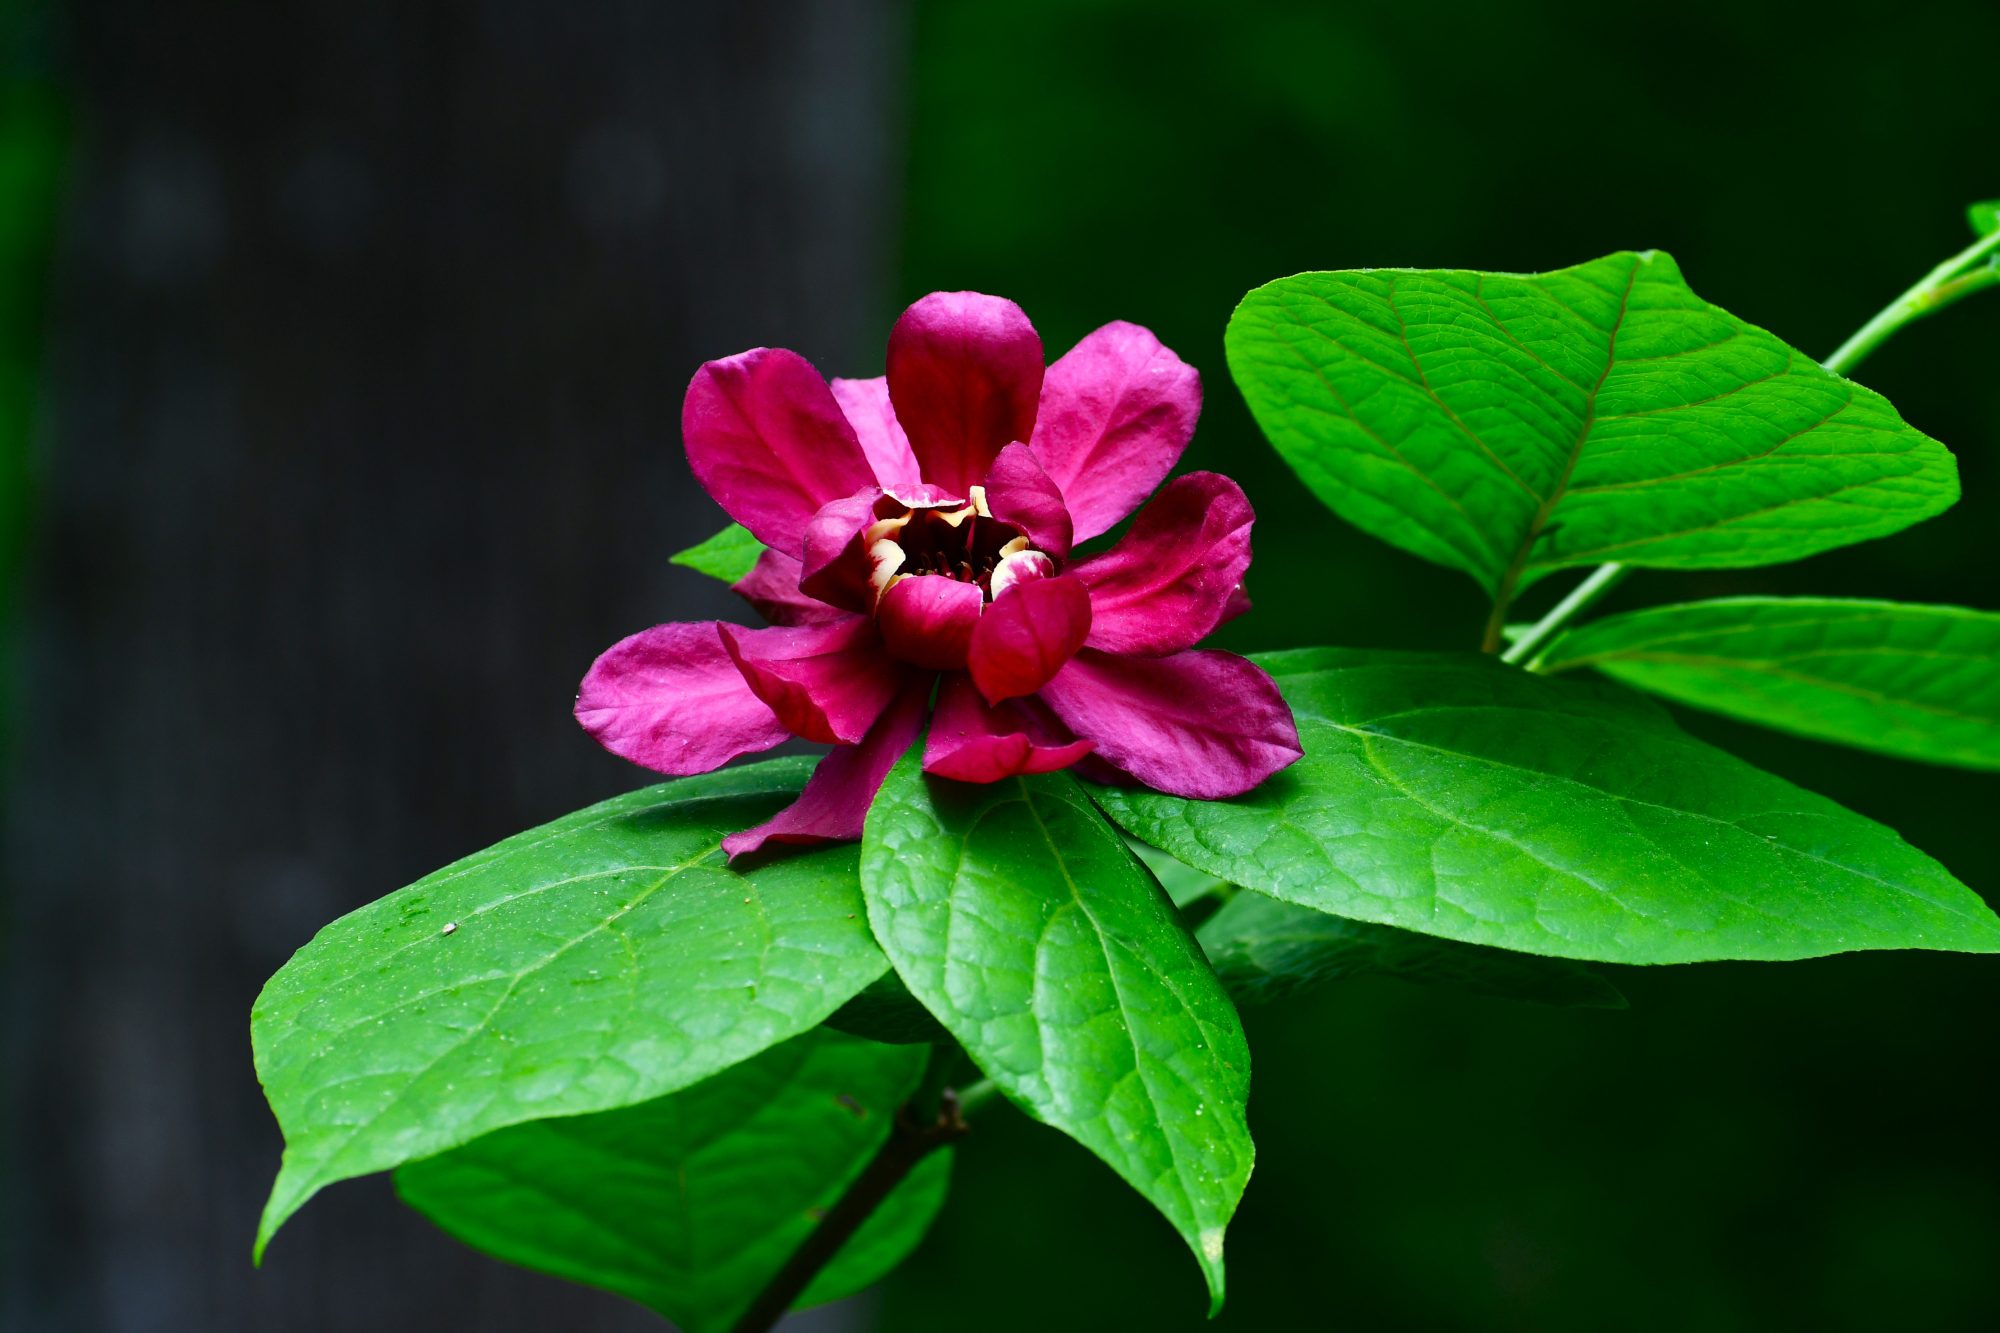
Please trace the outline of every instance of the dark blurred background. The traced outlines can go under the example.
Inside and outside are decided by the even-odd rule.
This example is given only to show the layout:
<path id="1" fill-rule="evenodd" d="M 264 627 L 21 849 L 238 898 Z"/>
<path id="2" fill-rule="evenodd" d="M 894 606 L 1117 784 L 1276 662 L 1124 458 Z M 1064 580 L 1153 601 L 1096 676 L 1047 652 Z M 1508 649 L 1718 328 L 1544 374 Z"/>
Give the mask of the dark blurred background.
<path id="1" fill-rule="evenodd" d="M 245 1019 L 260 982 L 322 923 L 473 848 L 645 779 L 590 745 L 567 717 L 576 678 L 603 645 L 653 621 L 739 613 L 725 591 L 665 558 L 722 524 L 678 453 L 678 397 L 698 362 L 763 342 L 797 348 L 830 373 L 878 374 L 888 323 L 927 289 L 973 287 L 1019 299 L 1055 353 L 1110 317 L 1145 322 L 1205 373 L 1209 407 L 1187 463 L 1238 475 L 1260 509 L 1253 615 L 1227 628 L 1223 646 L 1470 646 L 1485 608 L 1471 582 L 1373 544 L 1320 511 L 1261 441 L 1225 374 L 1220 333 L 1245 289 L 1297 269 L 1383 264 L 1540 269 L 1631 246 L 1669 248 L 1705 296 L 1820 353 L 1966 239 L 1961 205 L 2000 192 L 2000 11 L 1989 5 L 1643 7 L 926 0 L 909 3 L 82 3 L 0 0 L 0 613 L 7 617 L 4 931 L 7 1063 L 0 1321 L 24 1332 L 644 1329 L 657 1321 L 610 1298 L 491 1264 L 435 1234 L 376 1179 L 329 1190 L 250 1269 L 248 1243 L 280 1146 L 250 1068 Z M 2000 1327 L 2000 1172 L 1988 1078 L 2000 961 L 1881 953 L 1802 963 L 1618 971 L 1631 1012 L 1558 1012 L 1367 982 L 1250 1016 L 1260 1163 L 1232 1235 L 1225 1327 L 1396 1330 L 1976 1330 Z M 940 1228 L 887 1288 L 819 1319 L 830 1330 L 1201 1328 L 1197 1270 L 1162 1221 L 1067 1140 L 1002 1111 L 968 1145 Z M 1739 592 L 1808 592 L 2000 606 L 1994 535 L 2000 528 L 2000 302 L 1986 297 L 1905 333 L 1858 375 L 1960 455 L 1966 500 L 1920 530 L 1787 568 L 1630 580 L 1619 605 Z M 1688 717 L 1694 730 L 1898 828 L 1991 897 L 2000 892 L 1999 777 L 1919 768 Z"/>

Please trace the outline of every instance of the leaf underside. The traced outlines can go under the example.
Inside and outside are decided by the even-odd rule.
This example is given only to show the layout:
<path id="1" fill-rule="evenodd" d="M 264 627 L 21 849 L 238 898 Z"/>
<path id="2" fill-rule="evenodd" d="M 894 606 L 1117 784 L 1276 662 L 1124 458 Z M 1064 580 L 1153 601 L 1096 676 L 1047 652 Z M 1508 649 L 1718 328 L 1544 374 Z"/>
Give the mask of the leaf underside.
<path id="1" fill-rule="evenodd" d="M 1625 1008 L 1625 996 L 1600 974 L 1578 962 L 1479 946 L 1329 914 L 1243 889 L 1197 931 L 1197 938 L 1229 993 L 1241 1004 L 1262 1004 L 1288 999 L 1330 981 L 1357 976 L 1378 975 L 1481 995 L 1559 1006 Z"/>
<path id="2" fill-rule="evenodd" d="M 1299 274 L 1251 291 L 1232 317 L 1225 340 L 1231 371 L 1264 432 L 1315 495 L 1349 522 L 1416 555 L 1466 571 L 1496 596 L 1508 596 L 1557 568 L 1608 561 L 1675 568 L 1732 567 L 1787 561 L 1896 531 L 1947 508 L 1958 496 L 1956 465 L 1943 447 L 1906 424 L 1882 396 L 1820 368 L 1811 357 L 1696 296 L 1665 253 L 1626 253 L 1539 275 L 1376 269 Z"/>
<path id="3" fill-rule="evenodd" d="M 513 1123 L 624 1107 L 673 1092 L 813 1027 L 887 968 L 863 921 L 853 847 L 836 847 L 770 861 L 742 874 L 726 868 L 719 844 L 724 835 L 762 821 L 796 795 L 810 767 L 807 761 L 781 760 L 671 782 L 611 800 L 501 843 L 329 924 L 270 980 L 252 1012 L 256 1068 L 286 1138 L 285 1157 L 259 1230 L 258 1253 L 280 1224 L 323 1185 L 437 1154 Z"/>
<path id="4" fill-rule="evenodd" d="M 890 970 L 844 1004 L 826 1020 L 827 1027 L 872 1041 L 891 1044 L 950 1044 L 954 1039 L 910 992 L 894 971 Z"/>
<path id="5" fill-rule="evenodd" d="M 395 1179 L 400 1197 L 459 1239 L 510 1262 L 618 1293 L 649 1306 L 691 1333 L 723 1333 L 770 1281 L 887 1138 L 895 1112 L 923 1072 L 923 1049 L 885 1047 L 822 1030 L 797 1037 L 679 1093 L 615 1111 L 532 1122 L 495 1132 L 456 1150 L 399 1168 Z M 941 1205 L 949 1175 L 949 1149 L 933 1153 L 891 1194 L 806 1290 L 801 1306 L 835 1300 L 873 1284 L 916 1246 Z"/>
<path id="6" fill-rule="evenodd" d="M 1251 1171 L 1253 1151 L 1244 1117 L 1250 1058 L 1235 1011 L 1172 905 L 1067 773 L 968 786 L 922 775 L 920 746 L 891 773 L 870 813 L 863 844 L 862 877 L 872 925 L 903 981 L 1017 1106 L 1090 1148 L 1159 1209 L 1187 1241 L 1203 1268 L 1215 1305 L 1221 1301 L 1223 1234 Z"/>
<path id="7" fill-rule="evenodd" d="M 1794 733 L 1914 760 L 2000 770 L 2000 614 L 1953 607 L 1835 599 L 1735 598 L 1646 609 L 1594 621 L 1564 635 L 1537 661 L 1537 669 L 1553 673 L 1588 666 L 1624 683 L 1688 705 Z"/>
<path id="8" fill-rule="evenodd" d="M 1622 963 L 1801 958 L 1858 949 L 1915 947 L 2000 952 L 2000 923 L 1977 896 L 1889 830 L 1686 735 L 1658 707 L 1613 686 L 1539 678 L 1483 657 L 1314 649 L 1260 656 L 1297 714 L 1306 758 L 1240 799 L 1203 803 L 1125 787 L 1097 789 L 1096 799 L 1122 828 L 1193 866 L 1297 904 L 1352 918 L 1523 952 Z"/>

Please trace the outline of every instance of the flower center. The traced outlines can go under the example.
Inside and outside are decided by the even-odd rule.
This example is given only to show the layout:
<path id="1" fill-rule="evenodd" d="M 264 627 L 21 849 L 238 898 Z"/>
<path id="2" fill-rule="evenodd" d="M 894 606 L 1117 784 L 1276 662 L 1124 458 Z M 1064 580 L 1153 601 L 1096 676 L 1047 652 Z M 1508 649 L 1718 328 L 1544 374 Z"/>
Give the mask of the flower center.
<path id="1" fill-rule="evenodd" d="M 1024 562 L 1049 566 L 1048 557 L 1030 547 L 1028 539 L 1016 525 L 993 517 L 986 509 L 982 487 L 973 487 L 971 501 L 956 509 L 909 507 L 879 519 L 867 532 L 867 549 L 872 564 L 871 581 L 879 596 L 902 578 L 924 576 L 944 577 L 979 587 L 986 602 L 1005 586 Z M 995 573 L 1002 573 L 999 589 L 995 587 Z"/>
<path id="2" fill-rule="evenodd" d="M 956 523 L 938 510 L 914 511 L 895 540 L 905 556 L 899 573 L 906 575 L 940 575 L 975 584 L 990 592 L 990 577 L 1006 546 L 1022 536 L 1011 524 L 972 513 Z"/>

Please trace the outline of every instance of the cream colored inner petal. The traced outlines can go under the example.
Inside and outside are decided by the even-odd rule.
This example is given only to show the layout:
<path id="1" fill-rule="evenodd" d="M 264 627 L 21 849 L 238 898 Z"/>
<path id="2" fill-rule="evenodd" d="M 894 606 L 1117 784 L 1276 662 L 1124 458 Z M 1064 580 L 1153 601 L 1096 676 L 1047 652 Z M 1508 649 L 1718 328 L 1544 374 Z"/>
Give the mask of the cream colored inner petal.
<path id="1" fill-rule="evenodd" d="M 1017 583 L 1034 579 L 1051 577 L 1055 571 L 1054 561 L 1044 553 L 1028 548 L 1024 537 L 1017 540 L 1019 549 L 1007 551 L 997 563 L 988 582 L 990 599 L 996 599 L 1005 591 Z M 1008 547 L 1015 547 L 1017 542 L 1010 542 Z"/>

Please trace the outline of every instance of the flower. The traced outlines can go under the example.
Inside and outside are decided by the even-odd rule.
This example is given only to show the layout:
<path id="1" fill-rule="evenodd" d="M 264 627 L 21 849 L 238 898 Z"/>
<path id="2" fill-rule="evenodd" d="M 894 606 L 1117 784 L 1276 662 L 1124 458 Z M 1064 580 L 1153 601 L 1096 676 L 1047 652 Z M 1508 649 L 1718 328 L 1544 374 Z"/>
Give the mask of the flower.
<path id="1" fill-rule="evenodd" d="M 883 378 L 827 381 L 795 352 L 760 348 L 702 366 L 686 393 L 682 428 L 694 477 L 767 548 L 736 589 L 773 624 L 760 630 L 716 622 L 664 624 L 622 640 L 598 658 L 581 684 L 575 716 L 611 752 L 667 775 L 697 774 L 795 737 L 833 745 L 795 803 L 766 823 L 724 841 L 732 858 L 771 842 L 853 840 L 882 779 L 930 722 L 923 767 L 944 777 L 981 783 L 1088 763 L 1090 773 L 1199 799 L 1238 795 L 1301 756 L 1295 723 L 1269 676 L 1244 658 L 1192 646 L 1249 604 L 1242 590 L 1254 513 L 1237 484 L 1215 473 L 1190 473 L 1165 486 L 1108 552 L 1071 562 L 1071 547 L 1118 524 L 1167 476 L 1191 437 L 1201 406 L 1200 377 L 1142 326 L 1105 324 L 1046 369 L 1039 336 L 1014 302 L 974 293 L 933 293 L 910 307 L 892 329 Z"/>

